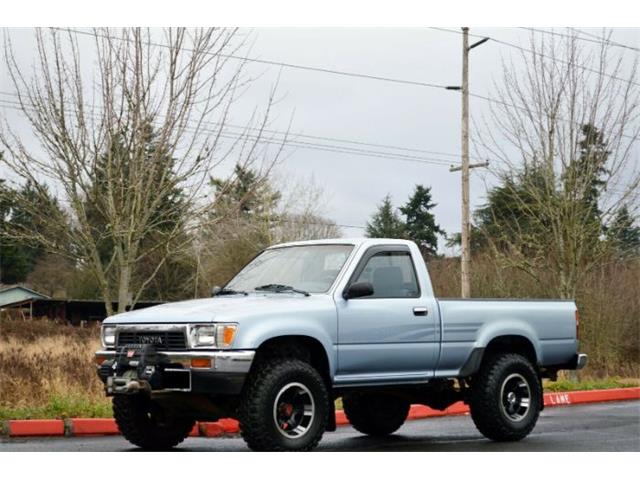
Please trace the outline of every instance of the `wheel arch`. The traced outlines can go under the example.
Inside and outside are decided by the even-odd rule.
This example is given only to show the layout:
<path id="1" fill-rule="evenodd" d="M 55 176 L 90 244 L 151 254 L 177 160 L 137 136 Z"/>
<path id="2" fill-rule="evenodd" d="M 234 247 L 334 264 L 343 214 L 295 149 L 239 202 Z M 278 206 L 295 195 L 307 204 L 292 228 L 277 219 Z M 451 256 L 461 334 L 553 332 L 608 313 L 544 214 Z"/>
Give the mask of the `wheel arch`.
<path id="1" fill-rule="evenodd" d="M 489 341 L 484 350 L 483 358 L 500 353 L 516 353 L 521 354 L 531 362 L 535 367 L 539 362 L 539 358 L 533 343 L 528 337 L 520 334 L 513 334 L 509 335 L 502 335 L 495 337 Z"/>
<path id="2" fill-rule="evenodd" d="M 536 366 L 541 365 L 543 361 L 543 352 L 541 347 L 537 330 L 528 322 L 516 317 L 517 318 L 508 318 L 495 321 L 486 322 L 478 332 L 475 347 L 479 347 L 484 349 L 484 354 L 494 351 L 514 353 L 522 353 Z"/>
<path id="3" fill-rule="evenodd" d="M 255 364 L 265 358 L 272 357 L 293 357 L 306 361 L 314 367 L 323 377 L 329 387 L 331 386 L 332 372 L 330 358 L 326 349 L 322 342 L 316 338 L 308 335 L 279 335 L 263 340 L 256 350 Z"/>
<path id="4" fill-rule="evenodd" d="M 500 353 L 514 353 L 521 354 L 530 361 L 535 368 L 538 368 L 540 359 L 533 342 L 527 336 L 520 334 L 504 334 L 493 337 L 483 346 L 476 347 L 471 351 L 469 356 L 460 371 L 460 377 L 466 377 L 475 374 L 480 368 L 484 360 Z"/>

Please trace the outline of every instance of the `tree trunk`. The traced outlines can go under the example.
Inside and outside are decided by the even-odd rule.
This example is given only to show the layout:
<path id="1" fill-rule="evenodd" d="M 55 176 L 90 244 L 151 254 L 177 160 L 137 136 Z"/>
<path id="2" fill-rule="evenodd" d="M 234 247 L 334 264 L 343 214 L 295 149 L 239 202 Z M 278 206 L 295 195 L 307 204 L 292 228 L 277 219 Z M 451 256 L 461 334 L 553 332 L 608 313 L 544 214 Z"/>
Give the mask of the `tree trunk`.
<path id="1" fill-rule="evenodd" d="M 125 312 L 130 300 L 130 285 L 131 269 L 130 264 L 126 263 L 120 266 L 120 272 L 118 290 L 118 298 L 117 313 L 121 313 Z"/>

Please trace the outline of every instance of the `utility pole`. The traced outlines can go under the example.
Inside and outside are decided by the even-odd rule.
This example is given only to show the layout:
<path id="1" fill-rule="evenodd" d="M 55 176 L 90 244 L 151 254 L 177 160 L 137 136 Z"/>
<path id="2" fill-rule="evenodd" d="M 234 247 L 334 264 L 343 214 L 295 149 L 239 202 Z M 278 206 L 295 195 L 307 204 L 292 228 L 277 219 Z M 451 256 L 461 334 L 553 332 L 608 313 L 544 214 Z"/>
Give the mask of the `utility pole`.
<path id="1" fill-rule="evenodd" d="M 462 204 L 461 247 L 461 294 L 462 298 L 467 298 L 471 297 L 470 280 L 470 224 L 469 201 L 469 176 L 470 168 L 485 166 L 489 163 L 476 164 L 472 166 L 469 163 L 469 84 L 468 80 L 469 70 L 468 59 L 470 50 L 489 40 L 489 38 L 485 38 L 469 46 L 468 33 L 470 28 L 466 27 L 462 27 L 463 44 L 462 47 L 462 83 L 461 87 L 446 87 L 451 90 L 460 90 L 462 94 L 462 116 L 461 155 L 461 165 L 459 168 L 453 167 L 449 171 L 454 171 L 461 170 Z"/>
<path id="2" fill-rule="evenodd" d="M 468 67 L 469 48 L 468 43 L 468 27 L 463 27 L 463 49 L 462 72 L 462 141 L 461 145 L 462 163 L 461 173 L 462 185 L 462 215 L 461 238 L 461 294 L 462 298 L 470 298 L 470 254 L 469 201 L 469 110 Z"/>

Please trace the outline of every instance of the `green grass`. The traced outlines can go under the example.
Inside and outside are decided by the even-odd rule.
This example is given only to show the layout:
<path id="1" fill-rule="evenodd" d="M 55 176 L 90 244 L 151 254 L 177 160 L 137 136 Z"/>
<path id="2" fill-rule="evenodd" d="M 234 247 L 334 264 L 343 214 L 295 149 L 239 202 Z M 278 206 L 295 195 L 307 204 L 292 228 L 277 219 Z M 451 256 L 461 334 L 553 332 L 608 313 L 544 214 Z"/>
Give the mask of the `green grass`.
<path id="1" fill-rule="evenodd" d="M 77 417 L 94 418 L 107 418 L 112 416 L 111 402 L 107 399 L 99 402 L 95 402 L 80 396 L 76 396 L 59 395 L 51 398 L 47 404 L 40 406 L 24 406 L 16 407 L 4 405 L 0 407 L 0 420 L 25 419 L 60 419 Z"/>
<path id="2" fill-rule="evenodd" d="M 544 390 L 548 392 L 562 392 L 580 390 L 587 390 L 606 389 L 632 387 L 636 387 L 640 386 L 640 379 L 613 377 L 602 379 L 584 379 L 575 381 L 568 379 L 560 379 L 556 382 L 544 381 Z"/>

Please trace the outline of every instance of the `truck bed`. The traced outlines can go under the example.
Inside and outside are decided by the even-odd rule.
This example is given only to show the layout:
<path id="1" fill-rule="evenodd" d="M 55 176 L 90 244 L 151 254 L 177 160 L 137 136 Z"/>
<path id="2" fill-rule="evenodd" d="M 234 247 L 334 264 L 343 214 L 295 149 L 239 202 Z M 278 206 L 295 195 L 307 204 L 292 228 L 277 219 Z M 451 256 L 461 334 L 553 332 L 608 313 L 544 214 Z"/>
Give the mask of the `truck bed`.
<path id="1" fill-rule="evenodd" d="M 519 335 L 528 339 L 533 346 L 540 366 L 550 366 L 569 362 L 577 350 L 576 325 L 576 304 L 570 300 L 524 300 L 502 299 L 466 299 L 438 298 L 442 344 L 440 358 L 437 369 L 436 376 L 457 376 L 474 349 L 486 347 L 490 339 L 503 335 Z"/>

